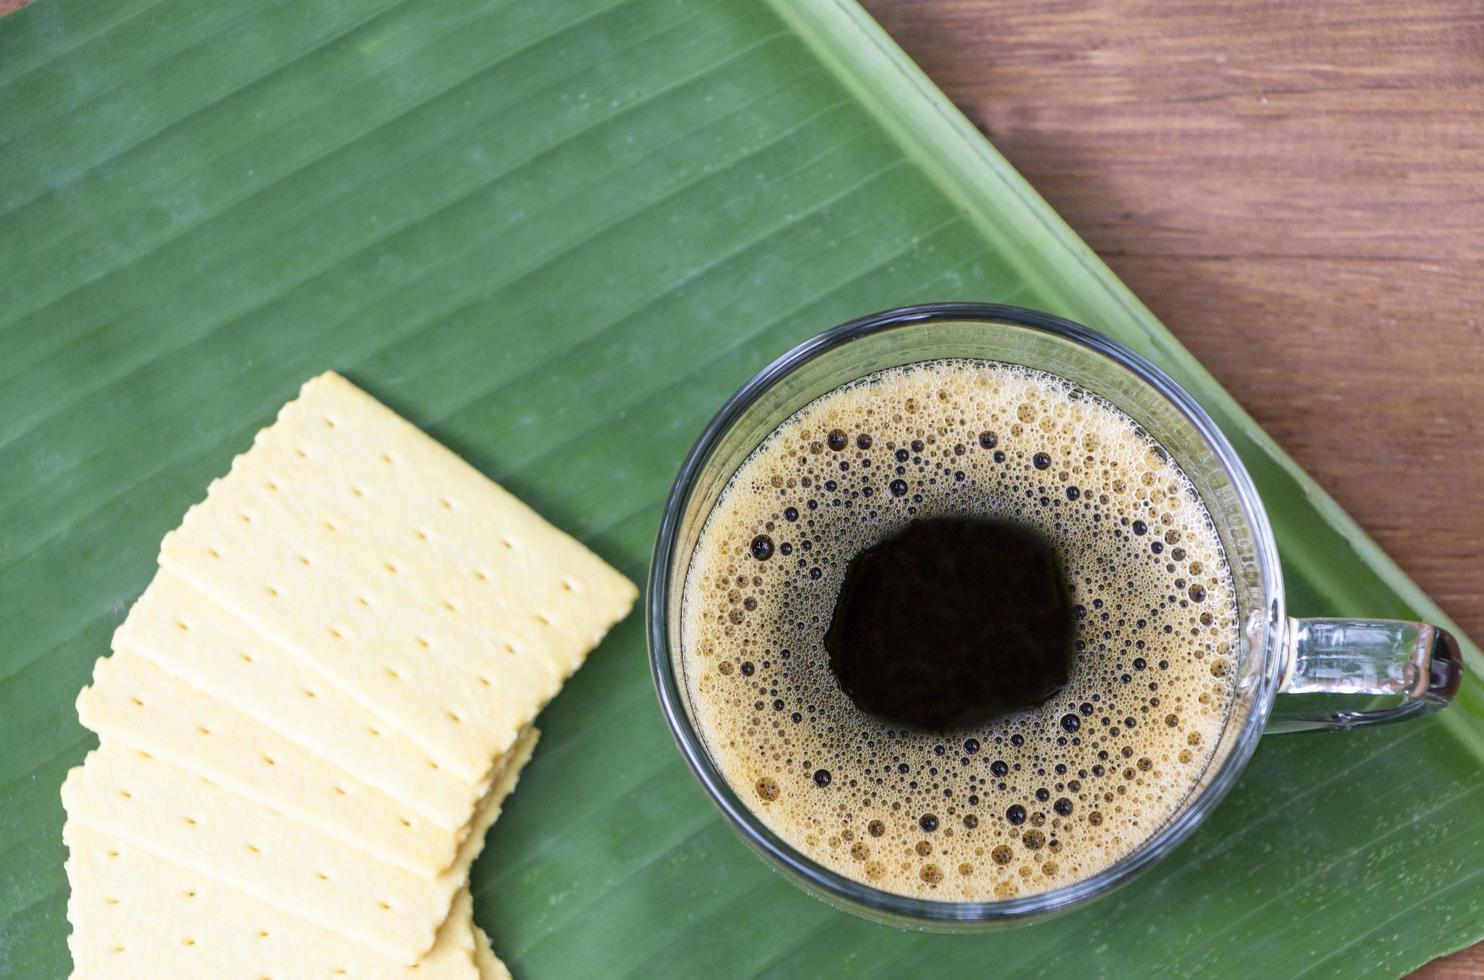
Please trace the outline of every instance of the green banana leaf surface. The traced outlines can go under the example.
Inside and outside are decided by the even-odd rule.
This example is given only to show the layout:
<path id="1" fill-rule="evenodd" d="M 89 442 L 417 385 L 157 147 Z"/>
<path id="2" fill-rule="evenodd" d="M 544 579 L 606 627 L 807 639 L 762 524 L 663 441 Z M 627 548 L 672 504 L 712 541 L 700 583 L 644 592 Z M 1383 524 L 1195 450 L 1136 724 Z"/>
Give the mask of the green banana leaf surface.
<path id="1" fill-rule="evenodd" d="M 0 22 L 0 977 L 60 977 L 69 971 L 59 783 L 94 743 L 77 722 L 72 700 L 153 569 L 159 540 L 310 375 L 337 368 L 642 581 L 665 494 L 685 452 L 723 398 L 782 350 L 837 322 L 884 307 L 957 298 L 1046 308 L 1108 332 L 1160 364 L 1209 408 L 1247 462 L 1273 514 L 1294 613 L 1443 619 L 1440 612 L 1254 424 L 850 0 L 41 0 Z M 796 891 L 737 842 L 682 764 L 656 708 L 638 613 L 615 631 L 541 718 L 545 737 L 475 871 L 476 917 L 519 977 L 942 976 L 1393 976 L 1484 936 L 1484 714 L 1478 649 L 1464 643 L 1472 674 L 1452 709 L 1425 722 L 1334 735 L 1267 738 L 1231 797 L 1177 854 L 1124 891 L 1055 921 L 980 937 L 913 934 L 858 921 Z"/>

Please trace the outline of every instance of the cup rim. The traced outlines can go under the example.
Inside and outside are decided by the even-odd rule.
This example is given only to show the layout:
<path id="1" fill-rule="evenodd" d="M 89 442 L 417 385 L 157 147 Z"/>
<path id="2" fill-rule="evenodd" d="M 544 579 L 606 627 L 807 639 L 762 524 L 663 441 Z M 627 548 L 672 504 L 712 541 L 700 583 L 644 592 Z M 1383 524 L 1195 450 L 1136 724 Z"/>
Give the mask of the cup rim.
<path id="1" fill-rule="evenodd" d="M 798 344 L 755 374 L 720 407 L 687 455 L 668 496 L 651 560 L 646 599 L 646 626 L 652 674 L 665 720 L 694 776 L 742 839 L 795 883 L 839 907 L 885 921 L 922 928 L 982 927 L 992 923 L 1025 922 L 1066 911 L 1127 883 L 1181 845 L 1229 791 L 1251 757 L 1271 711 L 1277 688 L 1284 617 L 1281 570 L 1269 520 L 1248 472 L 1228 440 L 1201 406 L 1161 369 L 1120 342 L 1078 323 L 1044 312 L 1004 304 L 947 302 L 893 308 L 848 321 Z M 1074 883 L 1033 895 L 989 902 L 953 902 L 918 898 L 871 887 L 813 861 L 776 834 L 737 796 L 713 762 L 686 712 L 668 640 L 669 592 L 681 518 L 695 483 L 721 438 L 770 387 L 812 359 L 863 336 L 922 323 L 945 321 L 999 323 L 1045 332 L 1076 343 L 1111 360 L 1169 401 L 1206 443 L 1230 478 L 1252 536 L 1262 580 L 1264 605 L 1244 627 L 1250 640 L 1257 629 L 1263 634 L 1253 656 L 1263 658 L 1250 710 L 1232 747 L 1207 785 L 1137 849 L 1103 870 Z"/>

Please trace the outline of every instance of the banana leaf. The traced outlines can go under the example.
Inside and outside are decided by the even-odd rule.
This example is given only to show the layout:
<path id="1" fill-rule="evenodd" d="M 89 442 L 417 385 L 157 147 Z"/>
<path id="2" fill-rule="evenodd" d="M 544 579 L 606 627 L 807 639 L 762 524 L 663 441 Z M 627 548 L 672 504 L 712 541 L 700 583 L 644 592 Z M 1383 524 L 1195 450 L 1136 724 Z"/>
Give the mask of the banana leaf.
<path id="1" fill-rule="evenodd" d="M 880 307 L 949 299 L 996 300 L 1047 309 L 1105 330 L 1159 363 L 1204 403 L 1243 455 L 1273 513 L 1295 613 L 1444 617 L 1253 422 L 850 0 L 41 0 L 0 22 L 0 976 L 53 977 L 69 972 L 59 782 L 93 743 L 74 718 L 73 697 L 152 571 L 159 539 L 309 375 L 338 368 L 641 580 L 666 490 L 687 448 L 722 399 L 778 352 L 821 329 Z M 1266 739 L 1232 797 L 1173 858 L 1117 895 L 1050 923 L 974 937 L 911 934 L 861 922 L 795 891 L 735 841 L 681 763 L 655 707 L 638 616 L 619 627 L 543 717 L 544 742 L 475 871 L 476 917 L 520 977 L 703 976 L 1097 975 L 1392 976 L 1484 936 L 1484 705 L 1478 649 L 1465 642 L 1472 675 L 1451 710 L 1425 722 L 1342 735 Z"/>

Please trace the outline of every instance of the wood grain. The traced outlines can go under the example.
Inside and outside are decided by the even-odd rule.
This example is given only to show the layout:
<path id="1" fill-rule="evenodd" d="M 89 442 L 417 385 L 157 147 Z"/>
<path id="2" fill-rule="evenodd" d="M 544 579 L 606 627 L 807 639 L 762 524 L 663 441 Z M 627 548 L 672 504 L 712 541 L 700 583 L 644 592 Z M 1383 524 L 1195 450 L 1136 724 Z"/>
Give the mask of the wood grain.
<path id="1" fill-rule="evenodd" d="M 1479 558 L 1484 532 L 1484 310 L 1480 309 L 1484 251 L 1484 3 L 1462 2 L 1205 3 L 1193 0 L 864 0 L 869 10 L 1109 265 L 1263 425 L 1474 638 L 1484 638 L 1484 595 Z M 1418 971 L 1430 980 L 1484 977 L 1483 943 Z"/>

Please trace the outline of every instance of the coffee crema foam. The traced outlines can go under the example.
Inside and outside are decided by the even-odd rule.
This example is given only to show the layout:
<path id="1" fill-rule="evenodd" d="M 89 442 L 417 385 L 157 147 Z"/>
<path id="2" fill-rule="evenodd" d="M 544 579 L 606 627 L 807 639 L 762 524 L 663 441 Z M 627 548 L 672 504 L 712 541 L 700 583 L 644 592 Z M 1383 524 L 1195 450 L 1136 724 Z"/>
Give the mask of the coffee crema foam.
<path id="1" fill-rule="evenodd" d="M 1233 588 L 1217 534 L 1191 482 L 1153 441 L 1112 405 L 1058 376 L 984 361 L 942 360 L 885 371 L 828 393 L 791 416 L 739 467 L 703 527 L 686 579 L 682 610 L 682 663 L 693 712 L 712 758 L 735 792 L 781 839 L 821 864 L 879 889 L 936 900 L 987 901 L 1034 894 L 1088 878 L 1133 851 L 1175 813 L 1211 758 L 1231 702 L 1238 627 Z M 836 683 L 823 642 L 849 559 L 919 516 L 978 515 L 1020 521 L 1045 533 L 1060 552 L 1078 619 L 1071 680 L 1044 705 L 949 733 L 901 730 L 857 709 Z"/>

